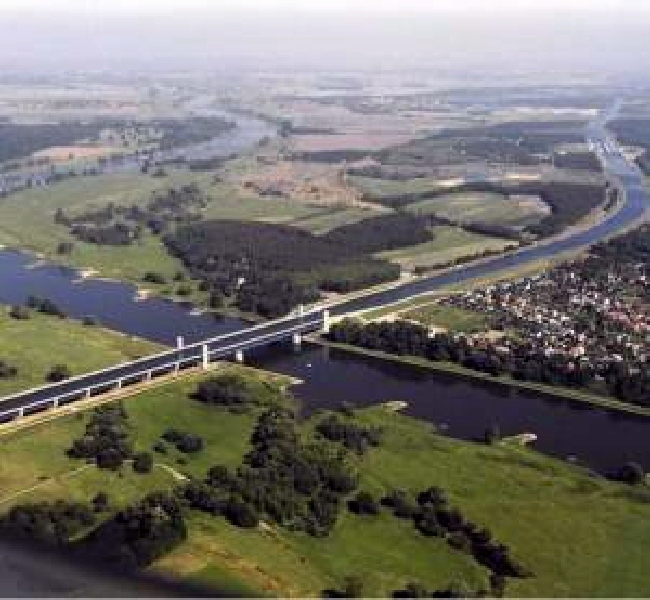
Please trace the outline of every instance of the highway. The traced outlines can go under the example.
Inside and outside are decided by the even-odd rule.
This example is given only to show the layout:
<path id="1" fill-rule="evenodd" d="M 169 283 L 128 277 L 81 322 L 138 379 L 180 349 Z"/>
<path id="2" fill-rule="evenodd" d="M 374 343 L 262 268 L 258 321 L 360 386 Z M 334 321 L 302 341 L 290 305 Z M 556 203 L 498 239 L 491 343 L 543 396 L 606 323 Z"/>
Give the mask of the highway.
<path id="1" fill-rule="evenodd" d="M 511 254 L 499 256 L 477 263 L 470 263 L 431 277 L 415 280 L 384 291 L 373 292 L 358 298 L 320 307 L 298 316 L 294 315 L 213 338 L 181 348 L 169 350 L 156 355 L 30 390 L 0 399 L 0 421 L 6 421 L 125 386 L 191 367 L 206 365 L 210 361 L 234 356 L 237 352 L 323 329 L 326 319 L 325 309 L 335 317 L 396 302 L 449 285 L 492 274 L 541 259 L 550 258 L 562 252 L 582 248 L 605 238 L 640 218 L 644 213 L 648 205 L 641 175 L 635 165 L 628 163 L 622 155 L 616 142 L 604 129 L 601 122 L 591 126 L 588 133 L 589 141 L 598 152 L 608 175 L 618 180 L 624 193 L 622 207 L 591 228 L 566 234 L 555 239 L 532 245 Z"/>

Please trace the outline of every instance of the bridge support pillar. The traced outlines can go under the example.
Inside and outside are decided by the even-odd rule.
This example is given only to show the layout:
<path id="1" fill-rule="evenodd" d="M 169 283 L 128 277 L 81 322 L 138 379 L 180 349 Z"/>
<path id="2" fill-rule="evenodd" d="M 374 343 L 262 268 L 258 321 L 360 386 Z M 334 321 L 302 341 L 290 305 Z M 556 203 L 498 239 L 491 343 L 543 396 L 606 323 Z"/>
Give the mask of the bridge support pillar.
<path id="1" fill-rule="evenodd" d="M 116 389 L 118 390 L 122 389 L 123 385 L 123 380 L 119 378 L 116 384 Z"/>
<path id="2" fill-rule="evenodd" d="M 84 393 L 86 399 L 91 397 L 91 389 L 89 388 L 87 388 Z"/>
<path id="3" fill-rule="evenodd" d="M 57 409 L 59 406 L 59 399 L 54 399 L 52 403 L 52 409 Z"/>
<path id="4" fill-rule="evenodd" d="M 204 370 L 208 370 L 209 366 L 209 352 L 208 345 L 203 343 L 202 348 L 202 369 Z"/>
<path id="5" fill-rule="evenodd" d="M 304 315 L 304 306 L 303 304 L 299 304 L 297 312 L 299 317 L 303 317 Z"/>
<path id="6" fill-rule="evenodd" d="M 244 355 L 243 350 L 240 349 L 235 352 L 235 361 L 238 363 L 243 363 L 244 361 Z"/>
<path id="7" fill-rule="evenodd" d="M 177 375 L 179 374 L 180 368 L 180 363 L 178 362 L 174 364 L 174 374 Z"/>
<path id="8" fill-rule="evenodd" d="M 331 327 L 330 318 L 330 311 L 328 310 L 323 310 L 323 326 L 322 330 L 324 334 L 328 334 L 330 331 L 330 325 Z"/>
<path id="9" fill-rule="evenodd" d="M 18 411 L 18 419 L 22 419 L 24 416 L 24 408 L 19 408 Z"/>
<path id="10" fill-rule="evenodd" d="M 151 369 L 150 371 L 147 371 L 146 376 L 146 381 L 148 382 L 152 380 L 153 376 Z"/>
<path id="11" fill-rule="evenodd" d="M 299 333 L 294 333 L 292 336 L 292 341 L 294 348 L 298 349 L 301 347 L 302 343 L 302 335 Z"/>

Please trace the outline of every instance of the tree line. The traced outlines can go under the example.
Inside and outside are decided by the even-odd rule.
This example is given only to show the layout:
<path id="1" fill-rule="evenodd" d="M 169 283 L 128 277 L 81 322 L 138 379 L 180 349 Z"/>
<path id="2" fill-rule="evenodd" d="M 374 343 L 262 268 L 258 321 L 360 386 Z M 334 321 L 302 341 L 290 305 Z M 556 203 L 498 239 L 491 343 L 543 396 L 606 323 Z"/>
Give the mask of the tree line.
<path id="1" fill-rule="evenodd" d="M 327 338 L 334 342 L 352 345 L 391 354 L 417 356 L 433 361 L 455 362 L 466 368 L 495 376 L 507 375 L 516 380 L 579 388 L 588 388 L 594 383 L 596 373 L 593 366 L 570 356 L 554 354 L 549 356 L 534 347 L 525 339 L 518 341 L 511 340 L 508 353 L 504 353 L 498 344 L 487 342 L 477 348 L 470 344 L 466 336 L 440 332 L 430 337 L 427 327 L 418 324 L 402 321 L 365 324 L 357 320 L 347 319 L 332 326 Z M 607 368 L 605 376 L 608 391 L 618 399 L 650 407 L 650 374 L 646 368 L 632 371 L 617 363 L 612 363 Z"/>

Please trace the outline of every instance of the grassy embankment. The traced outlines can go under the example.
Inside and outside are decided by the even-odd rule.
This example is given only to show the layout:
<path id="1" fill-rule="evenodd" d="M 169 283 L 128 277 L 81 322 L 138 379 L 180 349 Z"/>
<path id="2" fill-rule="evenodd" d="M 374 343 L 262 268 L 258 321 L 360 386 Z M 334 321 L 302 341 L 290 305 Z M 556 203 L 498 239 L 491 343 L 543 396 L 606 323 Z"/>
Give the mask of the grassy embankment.
<path id="1" fill-rule="evenodd" d="M 20 390 L 45 384 L 46 375 L 55 364 L 66 364 L 74 375 L 92 371 L 159 351 L 163 348 L 156 344 L 110 331 L 97 326 L 87 326 L 78 321 L 43 315 L 32 312 L 28 320 L 17 320 L 8 316 L 8 307 L 0 306 L 0 359 L 18 368 L 18 376 L 0 380 L 0 396 Z"/>
<path id="2" fill-rule="evenodd" d="M 650 578 L 645 553 L 650 540 L 650 505 L 643 487 L 636 490 L 591 477 L 580 469 L 507 443 L 489 447 L 452 440 L 433 433 L 429 425 L 378 407 L 357 412 L 356 420 L 385 428 L 381 446 L 353 459 L 360 475 L 360 488 L 378 496 L 395 487 L 415 492 L 434 484 L 443 487 L 466 517 L 491 530 L 495 538 L 511 547 L 513 556 L 536 573 L 534 578 L 508 581 L 508 594 L 526 596 L 646 596 L 650 591 Z M 357 517 L 343 510 L 332 536 L 322 540 L 270 526 L 252 530 L 238 530 L 221 519 L 195 513 L 189 517 L 189 540 L 158 563 L 156 567 L 186 579 L 211 583 L 222 589 L 283 595 L 319 595 L 324 588 L 341 586 L 345 577 L 353 574 L 363 578 L 365 594 L 385 596 L 414 579 L 435 590 L 456 582 L 475 589 L 486 584 L 488 572 L 467 555 L 453 550 L 442 540 L 421 537 L 409 521 L 398 520 L 385 510 L 377 517 Z M 4 510 L 14 503 L 49 498 L 91 499 L 98 490 L 107 490 L 114 509 L 153 489 L 170 488 L 178 482 L 173 473 L 159 466 L 149 475 L 134 475 L 126 465 L 120 473 L 108 473 L 67 458 L 64 453 L 72 438 L 83 432 L 84 416 L 78 415 L 2 436 L 3 459 L 0 463 L 1 506 Z M 211 464 L 237 465 L 248 448 L 248 439 L 254 424 L 255 414 L 234 415 L 188 399 L 196 380 L 185 379 L 125 400 L 131 434 L 138 449 L 148 449 L 169 425 L 201 435 L 206 441 L 205 449 L 179 466 L 176 450 L 155 457 L 156 464 L 200 478 Z M 312 420 L 303 425 L 303 435 L 312 436 Z M 248 370 L 252 377 L 265 377 Z"/>

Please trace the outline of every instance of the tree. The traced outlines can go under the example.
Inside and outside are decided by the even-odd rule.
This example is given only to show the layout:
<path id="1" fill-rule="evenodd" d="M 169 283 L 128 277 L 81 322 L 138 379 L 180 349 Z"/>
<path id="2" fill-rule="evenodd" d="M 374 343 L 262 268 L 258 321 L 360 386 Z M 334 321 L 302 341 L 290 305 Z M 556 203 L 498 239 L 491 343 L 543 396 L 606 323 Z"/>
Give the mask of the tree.
<path id="1" fill-rule="evenodd" d="M 259 521 L 259 518 L 254 508 L 249 504 L 239 499 L 231 499 L 227 506 L 226 513 L 227 518 L 232 524 L 242 528 L 253 528 L 257 526 Z"/>
<path id="2" fill-rule="evenodd" d="M 94 512 L 102 512 L 106 510 L 109 504 L 109 500 L 108 496 L 105 492 L 101 491 L 94 496 L 92 501 Z"/>
<path id="3" fill-rule="evenodd" d="M 122 454 L 115 448 L 106 448 L 98 452 L 96 456 L 96 463 L 98 468 L 102 469 L 117 470 L 122 466 L 124 458 Z"/>
<path id="4" fill-rule="evenodd" d="M 152 455 L 148 452 L 141 452 L 134 455 L 133 462 L 133 469 L 135 472 L 143 474 L 151 472 L 153 465 L 153 459 Z"/>

